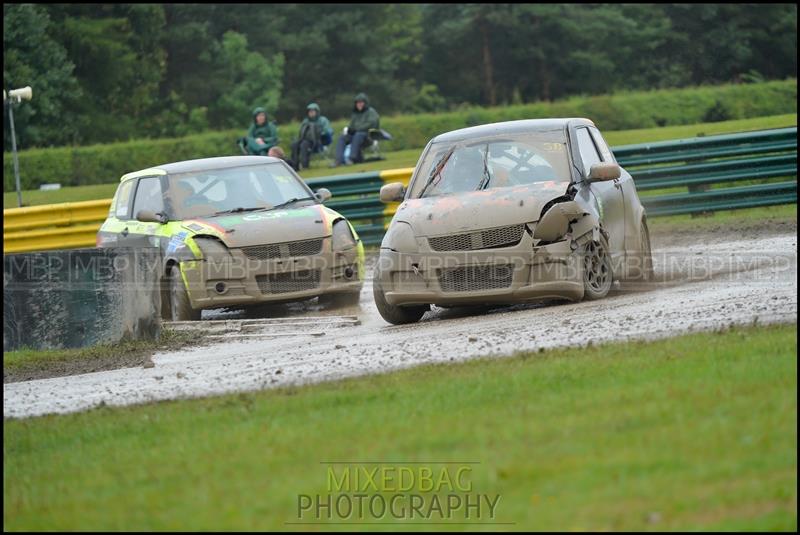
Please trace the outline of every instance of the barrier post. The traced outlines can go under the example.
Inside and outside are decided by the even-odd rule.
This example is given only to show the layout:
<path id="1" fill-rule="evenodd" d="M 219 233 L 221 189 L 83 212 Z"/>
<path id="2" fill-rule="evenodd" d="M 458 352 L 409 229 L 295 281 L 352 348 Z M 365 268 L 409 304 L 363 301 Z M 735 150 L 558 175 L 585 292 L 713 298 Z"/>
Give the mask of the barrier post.
<path id="1" fill-rule="evenodd" d="M 21 185 L 20 180 L 18 159 L 15 132 L 15 128 L 13 116 L 13 99 L 7 99 L 11 134 L 12 146 L 12 155 L 15 178 L 15 183 L 18 203 L 18 207 L 22 207 Z"/>

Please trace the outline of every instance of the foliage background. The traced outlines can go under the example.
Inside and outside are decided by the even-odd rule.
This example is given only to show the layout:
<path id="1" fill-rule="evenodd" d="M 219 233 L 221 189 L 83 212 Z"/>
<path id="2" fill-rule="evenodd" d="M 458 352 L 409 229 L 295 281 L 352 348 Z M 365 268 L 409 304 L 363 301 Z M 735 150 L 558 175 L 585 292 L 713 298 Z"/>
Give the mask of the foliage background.
<path id="1" fill-rule="evenodd" d="M 420 149 L 434 136 L 443 132 L 474 125 L 517 119 L 562 116 L 591 117 L 604 132 L 641 128 L 683 125 L 797 113 L 797 84 L 796 79 L 748 84 L 732 84 L 694 88 L 619 93 L 611 96 L 575 97 L 558 101 L 493 107 L 470 107 L 451 112 L 412 114 L 384 118 L 381 125 L 394 135 L 387 146 L 393 150 Z M 22 189 L 34 189 L 45 183 L 60 183 L 65 186 L 111 183 L 127 172 L 173 161 L 197 158 L 240 154 L 234 140 L 243 133 L 238 129 L 226 129 L 175 138 L 135 140 L 75 147 L 35 148 L 21 151 L 19 155 Z M 11 153 L 4 153 L 4 191 L 14 191 L 14 178 Z M 298 129 L 299 123 L 286 123 L 280 127 L 281 144 L 287 152 L 293 135 Z M 346 124 L 344 119 L 332 122 L 337 135 Z"/>
<path id="2" fill-rule="evenodd" d="M 22 148 L 103 143 L 143 138 L 173 137 L 248 126 L 251 108 L 262 104 L 283 124 L 300 119 L 307 102 L 318 101 L 331 120 L 349 116 L 354 93 L 366 90 L 381 115 L 451 111 L 478 106 L 521 105 L 583 95 L 613 94 L 621 91 L 760 81 L 797 76 L 797 5 L 788 4 L 640 4 L 636 5 L 582 4 L 429 4 L 401 5 L 284 4 L 254 5 L 232 4 L 4 4 L 4 87 L 34 86 L 34 99 L 15 110 L 19 141 Z"/>

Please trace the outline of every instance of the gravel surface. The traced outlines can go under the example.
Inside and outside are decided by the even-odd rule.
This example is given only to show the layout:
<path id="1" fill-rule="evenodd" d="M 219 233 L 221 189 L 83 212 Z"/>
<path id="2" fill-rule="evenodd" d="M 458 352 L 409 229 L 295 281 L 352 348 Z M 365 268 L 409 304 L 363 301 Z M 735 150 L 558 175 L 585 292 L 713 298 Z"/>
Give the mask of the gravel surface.
<path id="1" fill-rule="evenodd" d="M 272 333 L 289 335 L 251 339 L 230 339 L 180 351 L 155 353 L 151 368 L 131 368 L 4 384 L 4 417 L 22 417 L 79 411 L 102 405 L 121 405 L 302 384 L 382 372 L 428 363 L 460 361 L 481 356 L 503 357 L 517 352 L 634 339 L 652 339 L 690 332 L 750 324 L 789 323 L 797 321 L 797 228 L 752 229 L 739 233 L 717 229 L 666 235 L 653 234 L 657 282 L 640 287 L 624 285 L 603 301 L 574 303 L 545 303 L 499 307 L 433 309 L 416 325 L 392 326 L 382 321 L 373 304 L 371 283 L 365 283 L 359 306 L 330 310 L 311 302 L 262 309 L 255 312 L 219 311 L 204 314 L 204 320 L 249 317 L 298 317 L 304 325 L 276 325 Z M 340 320 L 357 315 L 358 321 Z"/>

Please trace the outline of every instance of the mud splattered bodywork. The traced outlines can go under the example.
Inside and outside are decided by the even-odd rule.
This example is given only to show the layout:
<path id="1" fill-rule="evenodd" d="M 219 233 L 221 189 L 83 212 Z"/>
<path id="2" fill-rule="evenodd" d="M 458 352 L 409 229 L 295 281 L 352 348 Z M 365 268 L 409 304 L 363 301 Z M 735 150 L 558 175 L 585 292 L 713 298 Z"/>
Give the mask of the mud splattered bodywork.
<path id="1" fill-rule="evenodd" d="M 643 210 L 630 175 L 620 168 L 592 121 L 583 119 L 517 121 L 474 127 L 444 134 L 433 139 L 424 152 L 383 241 L 376 276 L 376 302 L 385 319 L 395 324 L 418 320 L 430 304 L 447 305 L 506 303 L 553 297 L 575 300 L 603 297 L 614 280 L 646 277 L 645 266 L 650 256 Z M 397 194 L 396 186 L 387 185 L 382 199 L 388 202 Z"/>
<path id="2" fill-rule="evenodd" d="M 109 216 L 98 233 L 97 246 L 155 246 L 161 249 L 164 261 L 165 293 L 163 300 L 170 304 L 161 311 L 165 317 L 176 319 L 197 318 L 201 309 L 303 299 L 322 295 L 357 296 L 364 281 L 364 246 L 351 224 L 343 216 L 321 204 L 329 192 L 312 192 L 293 171 L 280 160 L 264 157 L 231 157 L 180 162 L 125 175 L 113 200 Z M 159 193 L 147 199 L 148 186 Z M 276 186 L 271 200 L 264 190 Z M 231 169 L 239 174 L 231 177 Z"/>

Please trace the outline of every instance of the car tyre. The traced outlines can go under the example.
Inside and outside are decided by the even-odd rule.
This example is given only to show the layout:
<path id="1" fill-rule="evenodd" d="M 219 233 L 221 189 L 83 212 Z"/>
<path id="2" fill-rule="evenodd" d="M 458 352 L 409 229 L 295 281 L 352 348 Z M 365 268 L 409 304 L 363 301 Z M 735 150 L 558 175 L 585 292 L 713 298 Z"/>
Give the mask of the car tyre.
<path id="1" fill-rule="evenodd" d="M 161 306 L 161 318 L 165 321 L 172 321 L 171 304 L 171 290 L 170 275 L 168 271 L 160 280 Z"/>
<path id="2" fill-rule="evenodd" d="M 196 310 L 192 308 L 186 287 L 182 279 L 178 266 L 173 266 L 170 271 L 169 281 L 170 293 L 170 309 L 171 321 L 195 321 L 200 319 L 201 315 L 201 310 Z"/>
<path id="3" fill-rule="evenodd" d="M 425 313 L 431 309 L 429 305 L 400 306 L 392 305 L 385 300 L 385 296 L 377 276 L 373 281 L 373 294 L 375 303 L 379 313 L 383 319 L 392 324 L 397 325 L 412 323 L 419 321 Z"/>
<path id="4" fill-rule="evenodd" d="M 653 263 L 649 231 L 646 221 L 643 217 L 640 226 L 640 249 L 637 255 L 637 265 L 634 271 L 634 280 L 645 282 L 649 282 L 653 280 L 654 276 Z"/>
<path id="5" fill-rule="evenodd" d="M 601 236 L 600 243 L 591 241 L 584 245 L 582 263 L 582 277 L 584 288 L 584 300 L 595 300 L 604 298 L 609 292 L 611 288 L 613 280 L 612 265 L 610 256 L 608 252 L 608 247 L 606 239 Z"/>

